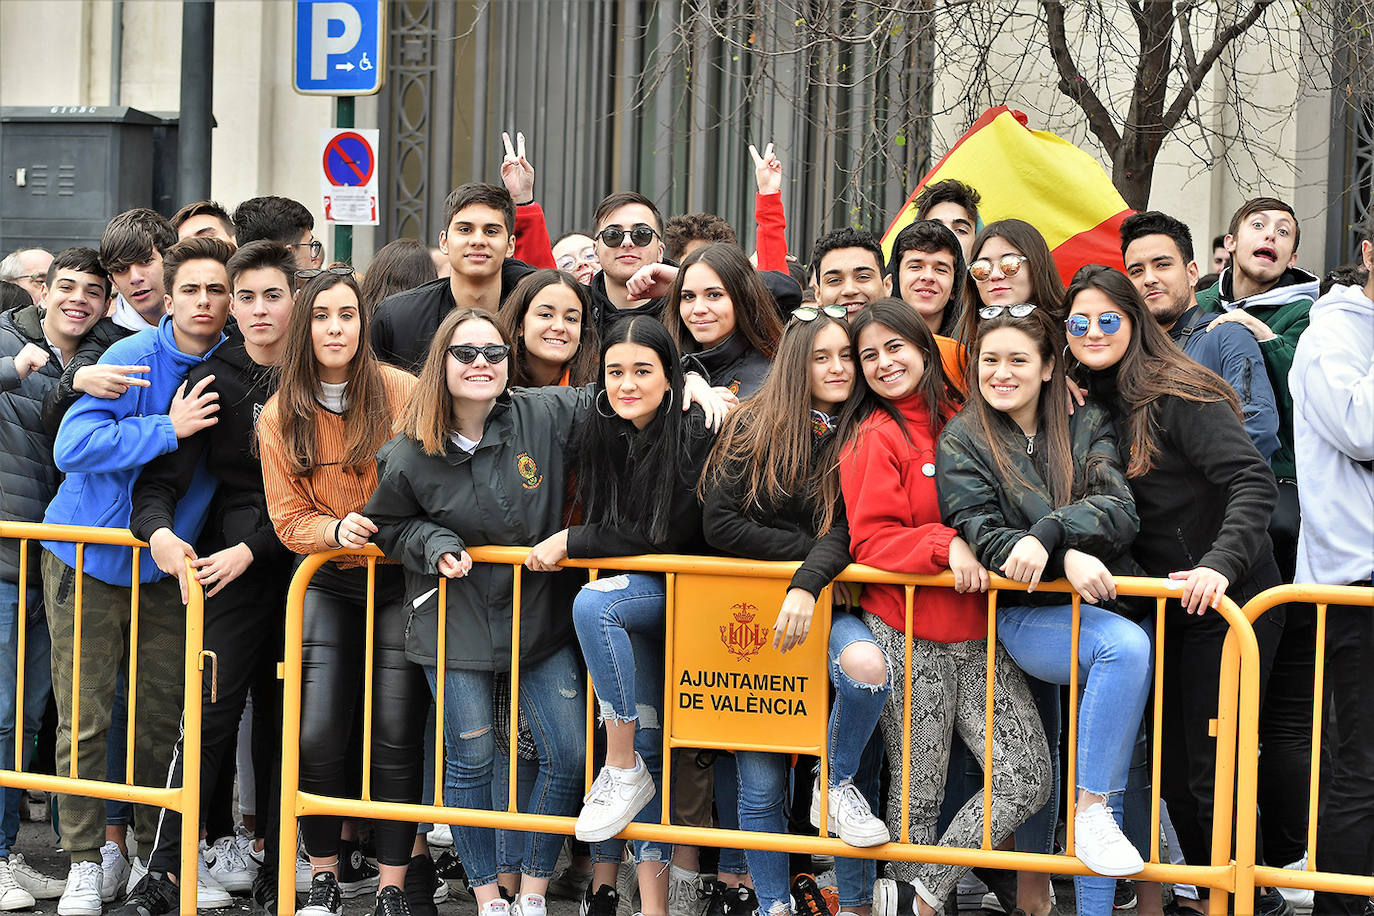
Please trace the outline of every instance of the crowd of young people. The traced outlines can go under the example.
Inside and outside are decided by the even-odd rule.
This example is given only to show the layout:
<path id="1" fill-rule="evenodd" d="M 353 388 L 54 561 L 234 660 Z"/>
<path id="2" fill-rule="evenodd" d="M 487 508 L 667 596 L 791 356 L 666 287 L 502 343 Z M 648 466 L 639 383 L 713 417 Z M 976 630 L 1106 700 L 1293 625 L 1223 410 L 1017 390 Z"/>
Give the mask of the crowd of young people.
<path id="1" fill-rule="evenodd" d="M 1374 507 L 1374 224 L 1360 252 L 1366 279 L 1317 297 L 1317 278 L 1296 268 L 1299 227 L 1291 206 L 1270 197 L 1247 201 L 1222 237 L 1231 262 L 1201 295 L 1189 228 L 1163 212 L 1136 213 L 1120 228 L 1124 270 L 1089 265 L 1064 284 L 1043 234 L 1022 218 L 982 223 L 977 190 L 954 180 L 927 187 L 887 258 L 874 234 L 845 227 L 820 235 L 805 266 L 787 253 L 778 157 L 752 149 L 758 187 L 755 251 L 709 213 L 663 218 L 652 200 L 629 190 L 606 197 L 589 230 L 550 238 L 522 141 L 504 160 L 501 185 L 466 183 L 450 194 L 438 245 L 445 276 L 416 242 L 387 245 L 360 279 L 349 264 L 325 264 L 308 209 L 283 197 L 188 205 L 170 222 L 146 209 L 116 216 L 96 250 L 69 248 L 52 258 L 33 302 L 0 315 L 0 506 L 6 519 L 130 529 L 149 544 L 149 564 L 126 549 L 48 541 L 21 560 L 11 541 L 0 555 L 0 623 L 13 647 L 21 579 L 28 582 L 23 722 L 15 724 L 15 652 L 0 652 L 0 761 L 28 760 L 50 692 L 56 709 L 55 767 L 90 777 L 123 780 L 122 707 L 132 707 L 134 782 L 178 785 L 187 561 L 206 596 L 204 644 L 219 660 L 203 704 L 201 906 L 250 892 L 256 910 L 275 912 L 280 697 L 275 672 L 294 557 L 339 549 L 304 592 L 300 788 L 327 796 L 358 795 L 364 665 L 371 663 L 370 795 L 378 801 L 426 802 L 426 715 L 443 698 L 443 804 L 530 812 L 577 818 L 571 865 L 557 872 L 564 836 L 457 825 L 449 834 L 481 916 L 544 916 L 550 894 L 573 892 L 586 916 L 610 916 L 636 896 L 643 916 L 927 916 L 953 906 L 966 866 L 839 857 L 832 898 L 787 854 L 617 840 L 629 823 L 661 820 L 664 576 L 608 569 L 590 583 L 562 560 L 652 554 L 712 554 L 800 563 L 771 621 L 773 650 L 825 639 L 832 691 L 825 788 L 807 767 L 775 753 L 674 755 L 672 822 L 780 833 L 821 817 L 851 847 L 907 842 L 975 849 L 987 830 L 1003 848 L 1053 853 L 1067 789 L 1075 853 L 1094 874 L 1075 881 L 1078 913 L 1105 916 L 1151 850 L 1146 709 L 1158 651 L 1163 665 L 1161 797 L 1179 862 L 1210 862 L 1223 595 L 1240 602 L 1283 580 L 1370 586 Z M 125 818 L 93 798 L 59 798 L 60 843 L 72 862 L 65 882 L 43 876 L 15 850 L 20 792 L 7 790 L 0 829 L 0 910 L 21 910 L 54 896 L 60 916 L 159 916 L 177 909 L 180 829 L 177 813 L 137 807 L 131 857 Z M 1259 618 L 1262 857 L 1279 867 L 1304 861 L 1315 632 L 1311 609 L 1293 606 Z M 1374 726 L 1368 674 L 1374 639 L 1369 612 L 1333 606 L 1327 625 L 1330 778 L 1322 791 L 1317 868 L 1361 875 L 1374 868 Z M 419 824 L 375 821 L 366 853 L 359 823 L 318 815 L 300 819 L 299 914 L 335 916 L 345 899 L 375 890 L 378 915 L 432 912 L 448 891 Z M 815 602 L 850 561 L 905 573 L 954 572 L 954 588 L 917 588 L 909 619 L 902 587 L 835 588 L 828 633 L 813 632 Z M 1048 874 L 977 871 L 1008 914 L 1046 916 L 1056 911 Z M 528 547 L 514 647 L 511 573 L 468 556 L 478 543 Z M 1116 593 L 1122 574 L 1173 580 L 1156 647 L 1157 607 Z M 1064 704 L 1076 704 L 1075 785 L 1061 786 Z M 1314 913 L 1364 913 L 1368 900 L 1318 892 Z M 995 647 L 987 646 L 990 573 L 1012 581 L 997 600 Z M 1076 642 L 1068 597 L 1037 586 L 1062 577 L 1082 599 Z M 229 806 L 236 775 L 256 809 L 236 828 Z M 1161 887 L 1135 883 L 1143 916 L 1166 912 Z M 507 785 L 509 729 L 520 732 L 521 779 Z M 137 587 L 137 678 L 128 682 L 133 589 Z M 1256 910 L 1282 915 L 1288 900 L 1261 888 Z M 586 734 L 587 675 L 599 710 L 595 735 Z M 587 748 L 595 747 L 596 779 L 580 799 Z M 370 544 L 386 554 L 372 572 L 355 551 Z M 985 716 L 989 650 L 994 656 L 990 737 Z M 521 664 L 515 709 L 507 679 L 514 654 Z M 79 655 L 82 682 L 73 722 L 72 668 Z M 1177 890 L 1172 911 L 1200 908 Z"/>

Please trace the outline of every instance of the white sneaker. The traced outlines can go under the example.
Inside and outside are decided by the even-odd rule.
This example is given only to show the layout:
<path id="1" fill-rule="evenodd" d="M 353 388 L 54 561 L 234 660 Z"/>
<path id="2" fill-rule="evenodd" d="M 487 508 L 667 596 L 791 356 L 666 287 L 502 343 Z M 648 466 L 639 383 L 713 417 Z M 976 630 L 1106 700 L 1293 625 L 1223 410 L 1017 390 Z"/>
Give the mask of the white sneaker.
<path id="1" fill-rule="evenodd" d="M 436 824 L 426 835 L 427 843 L 431 846 L 439 848 L 452 848 L 454 844 L 452 834 L 451 826 L 446 824 Z"/>
<path id="2" fill-rule="evenodd" d="M 107 840 L 101 848 L 102 864 L 102 874 L 101 897 L 103 903 L 112 903 L 127 885 L 131 867 L 128 859 L 115 842 Z"/>
<path id="3" fill-rule="evenodd" d="M 260 850 L 256 848 L 256 837 L 241 825 L 236 828 L 235 843 L 244 859 L 256 877 L 257 872 L 265 862 L 266 851 L 265 846 Z"/>
<path id="4" fill-rule="evenodd" d="M 509 916 L 547 916 L 547 904 L 544 896 L 536 894 L 520 894 L 516 902 L 509 908 Z"/>
<path id="5" fill-rule="evenodd" d="M 655 795 L 653 780 L 643 760 L 636 754 L 636 767 L 632 770 L 604 765 L 586 796 L 575 826 L 575 836 L 584 842 L 602 842 L 620 833 Z"/>
<path id="6" fill-rule="evenodd" d="M 0 911 L 9 911 L 29 909 L 36 905 L 36 901 L 33 895 L 16 884 L 10 871 L 8 858 L 0 858 Z"/>
<path id="7" fill-rule="evenodd" d="M 102 916 L 102 901 L 101 896 L 103 874 L 101 864 L 93 862 L 74 862 L 70 867 L 65 889 L 58 902 L 57 909 L 58 916 Z"/>
<path id="8" fill-rule="evenodd" d="M 828 795 L 828 832 L 838 836 L 849 845 L 857 847 L 870 847 L 890 842 L 890 834 L 884 821 L 874 816 L 867 801 L 857 787 L 847 780 L 830 788 Z M 820 813 L 820 788 L 818 779 L 813 786 L 811 813 L 811 824 L 819 827 Z"/>
<path id="9" fill-rule="evenodd" d="M 250 891 L 257 870 L 250 862 L 250 858 L 244 856 L 237 837 L 223 837 L 215 842 L 204 855 L 211 877 L 225 890 L 232 894 L 237 893 L 242 894 Z"/>
<path id="10" fill-rule="evenodd" d="M 668 916 L 700 916 L 703 905 L 703 890 L 701 878 L 696 872 L 674 865 L 670 865 L 668 892 Z"/>
<path id="11" fill-rule="evenodd" d="M 479 907 L 478 916 L 510 916 L 510 905 L 503 899 L 499 897 Z"/>
<path id="12" fill-rule="evenodd" d="M 129 874 L 125 889 L 125 896 L 127 897 L 133 894 L 138 884 L 148 872 L 147 864 L 140 857 L 136 856 L 131 859 Z"/>
<path id="13" fill-rule="evenodd" d="M 233 902 L 230 894 L 213 876 L 207 863 L 202 840 L 202 849 L 198 859 L 197 888 L 197 910 L 216 909 L 230 906 Z"/>
<path id="14" fill-rule="evenodd" d="M 21 853 L 12 852 L 9 859 L 9 870 L 16 885 L 30 894 L 37 900 L 58 899 L 66 889 L 66 879 L 55 878 L 42 874 L 26 863 Z"/>
<path id="15" fill-rule="evenodd" d="M 1085 808 L 1080 808 L 1076 811 L 1074 821 L 1074 852 L 1084 865 L 1100 876 L 1121 877 L 1137 874 L 1145 868 L 1143 860 L 1132 844 L 1123 835 L 1108 807 L 1100 801 Z"/>
<path id="16" fill-rule="evenodd" d="M 1287 888 L 1282 887 L 1277 888 L 1280 893 L 1296 911 L 1310 912 L 1314 903 L 1314 890 L 1302 888 Z M 1306 852 L 1301 859 L 1297 861 L 1284 866 L 1285 870 L 1306 871 L 1308 859 Z"/>

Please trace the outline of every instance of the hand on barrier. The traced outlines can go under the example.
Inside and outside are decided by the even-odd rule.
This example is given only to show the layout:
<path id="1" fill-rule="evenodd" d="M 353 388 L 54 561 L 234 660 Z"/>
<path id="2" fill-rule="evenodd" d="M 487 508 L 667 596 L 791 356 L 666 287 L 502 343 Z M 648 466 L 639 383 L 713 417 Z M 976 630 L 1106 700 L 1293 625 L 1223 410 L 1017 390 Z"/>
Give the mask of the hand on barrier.
<path id="1" fill-rule="evenodd" d="M 183 383 L 171 403 L 168 414 L 178 439 L 186 438 L 201 430 L 217 424 L 217 418 L 215 414 L 219 409 L 217 392 L 205 390 L 214 379 L 214 375 L 209 375 L 189 388 L 189 382 Z"/>
<path id="2" fill-rule="evenodd" d="M 186 574 L 186 559 L 196 560 L 197 555 L 193 547 L 181 539 L 169 528 L 164 527 L 156 530 L 148 541 L 151 556 L 159 569 L 163 572 L 176 578 L 178 582 L 183 606 L 189 602 L 189 589 Z"/>
<path id="3" fill-rule="evenodd" d="M 1048 553 L 1038 539 L 1031 535 L 1025 535 L 1016 542 L 1002 567 L 1003 574 L 1009 579 L 1028 585 L 1027 592 L 1033 592 L 1039 583 L 1048 560 Z"/>
<path id="4" fill-rule="evenodd" d="M 24 345 L 14 358 L 14 364 L 17 377 L 22 381 L 34 370 L 47 364 L 49 357 L 48 351 L 31 342 Z"/>
<path id="5" fill-rule="evenodd" d="M 773 627 L 773 647 L 783 653 L 805 642 L 809 634 L 816 599 L 803 588 L 791 588 L 787 592 Z"/>
<path id="6" fill-rule="evenodd" d="M 368 518 L 356 512 L 350 512 L 335 525 L 335 535 L 339 548 L 356 549 L 367 545 L 372 537 L 377 531 L 377 526 Z"/>
<path id="7" fill-rule="evenodd" d="M 1227 577 L 1210 568 L 1199 566 L 1191 570 L 1174 572 L 1168 577 L 1172 580 L 1184 582 L 1180 600 L 1189 614 L 1203 614 L 1209 606 L 1213 609 L 1218 608 L 1230 583 Z"/>
<path id="8" fill-rule="evenodd" d="M 502 181 L 515 203 L 522 204 L 532 203 L 535 172 L 533 167 L 526 157 L 525 140 L 522 132 L 516 132 L 516 144 L 513 148 L 510 133 L 502 131 L 502 138 L 505 150 L 505 155 L 500 170 Z"/>
<path id="9" fill-rule="evenodd" d="M 135 377 L 139 374 L 151 372 L 151 367 L 126 365 L 97 364 L 83 367 L 73 374 L 73 390 L 103 399 L 114 399 L 123 395 L 132 386 L 147 387 L 151 384 L 148 379 Z"/>
<path id="10" fill-rule="evenodd" d="M 1098 558 L 1074 549 L 1068 549 L 1065 554 L 1064 561 L 1065 577 L 1084 600 L 1094 604 L 1117 597 L 1115 580 L 1112 574 Z"/>
<path id="11" fill-rule="evenodd" d="M 679 268 L 659 261 L 651 264 L 647 264 L 637 270 L 626 283 L 627 294 L 631 300 L 637 301 L 665 297 L 670 293 Z"/>
<path id="12" fill-rule="evenodd" d="M 451 553 L 446 553 L 442 555 L 437 565 L 439 573 L 448 578 L 460 578 L 466 576 L 473 566 L 473 559 L 464 549 L 457 558 Z"/>
<path id="13" fill-rule="evenodd" d="M 207 597 L 212 597 L 219 593 L 224 587 L 244 573 L 254 560 L 251 550 L 241 542 L 235 545 L 219 551 L 207 557 L 194 560 L 192 565 L 197 568 L 196 579 L 203 588 L 208 588 Z"/>
<path id="14" fill-rule="evenodd" d="M 558 570 L 558 563 L 568 557 L 568 530 L 564 529 L 535 545 L 526 558 L 525 565 L 530 570 L 540 572 L 550 572 Z"/>
<path id="15" fill-rule="evenodd" d="M 988 571 L 983 567 L 970 547 L 961 537 L 955 536 L 951 541 L 949 547 L 949 566 L 955 577 L 955 591 L 962 593 L 977 591 L 986 592 L 990 584 Z"/>
<path id="16" fill-rule="evenodd" d="M 757 189 L 759 194 L 767 194 L 780 193 L 782 180 L 782 162 L 774 155 L 774 143 L 768 142 L 761 156 L 754 144 L 750 144 L 748 150 L 754 164 Z"/>

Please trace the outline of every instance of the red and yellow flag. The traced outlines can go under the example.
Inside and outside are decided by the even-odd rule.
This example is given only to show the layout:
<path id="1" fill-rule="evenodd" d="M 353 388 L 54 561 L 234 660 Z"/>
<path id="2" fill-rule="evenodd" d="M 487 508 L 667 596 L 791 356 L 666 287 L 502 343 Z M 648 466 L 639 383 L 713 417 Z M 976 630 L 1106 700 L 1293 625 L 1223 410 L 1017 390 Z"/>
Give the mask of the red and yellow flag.
<path id="1" fill-rule="evenodd" d="M 974 187 L 981 194 L 980 219 L 984 224 L 1006 218 L 1020 218 L 1034 225 L 1046 239 L 1065 284 L 1083 264 L 1102 264 L 1122 268 L 1119 231 L 1120 223 L 1135 211 L 1128 207 L 1100 165 L 1092 156 L 1051 132 L 1028 130 L 1026 114 L 1001 105 L 985 112 L 920 182 L 883 237 L 884 253 L 889 254 L 896 234 L 915 219 L 915 199 L 929 183 L 955 178 Z"/>

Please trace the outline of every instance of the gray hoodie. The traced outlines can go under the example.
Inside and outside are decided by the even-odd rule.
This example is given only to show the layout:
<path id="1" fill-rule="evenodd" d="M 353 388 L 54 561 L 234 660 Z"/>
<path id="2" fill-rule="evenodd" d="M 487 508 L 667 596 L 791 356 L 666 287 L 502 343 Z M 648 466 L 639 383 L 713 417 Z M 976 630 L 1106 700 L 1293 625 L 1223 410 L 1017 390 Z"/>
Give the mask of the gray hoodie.
<path id="1" fill-rule="evenodd" d="M 1299 495 L 1303 520 L 1298 547 L 1295 582 L 1340 585 L 1367 580 L 1374 574 L 1374 303 L 1359 286 L 1335 286 L 1311 307 L 1310 324 L 1299 340 L 1289 378 L 1294 414 L 1294 434 Z"/>

